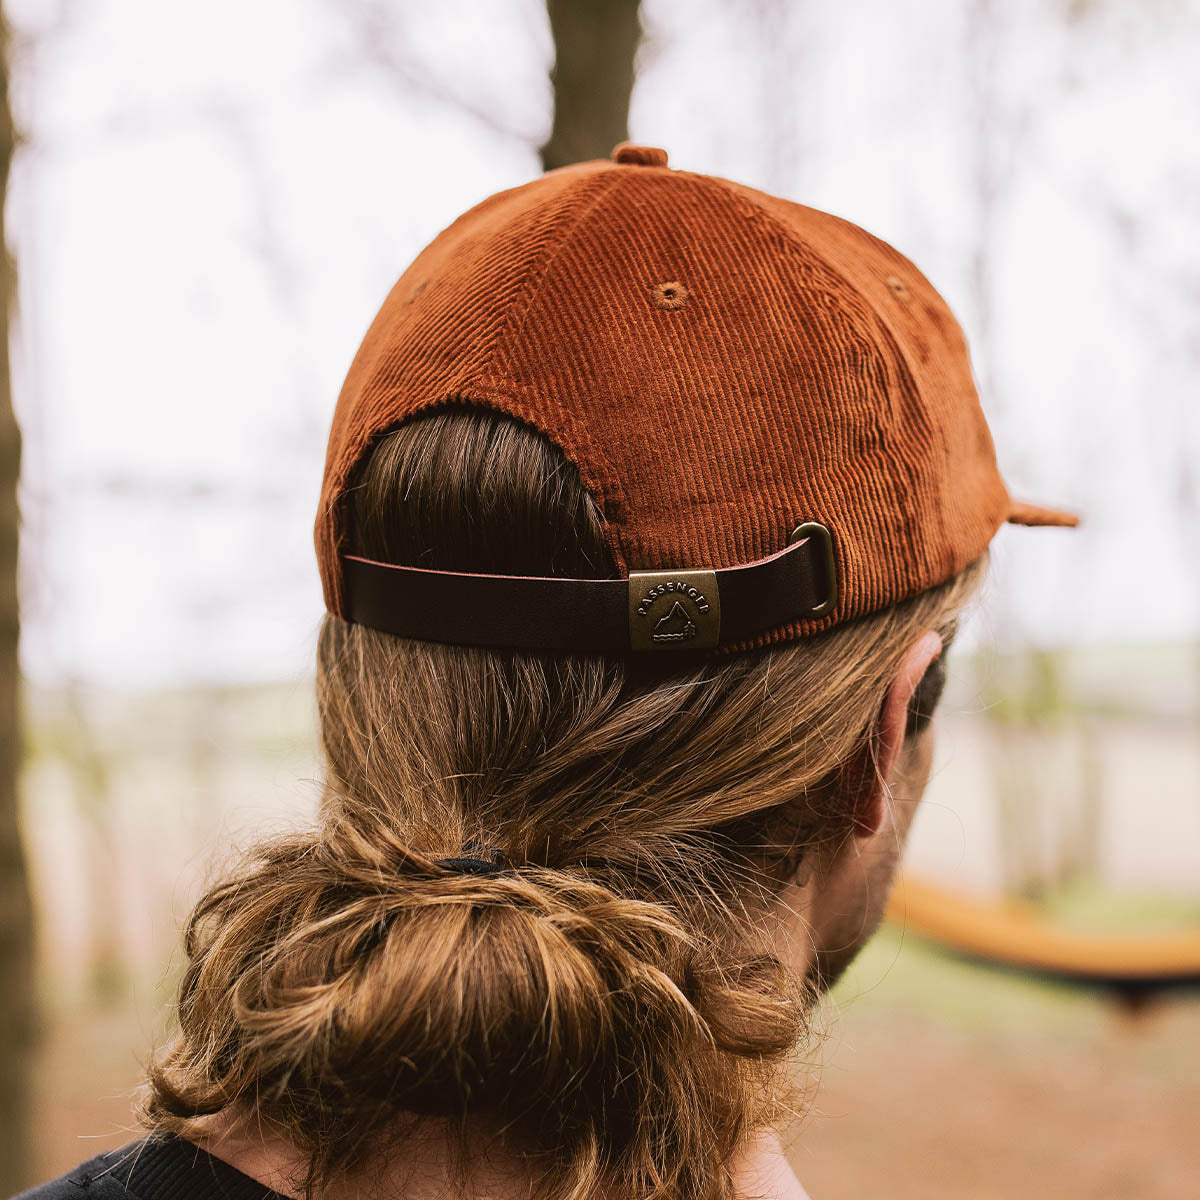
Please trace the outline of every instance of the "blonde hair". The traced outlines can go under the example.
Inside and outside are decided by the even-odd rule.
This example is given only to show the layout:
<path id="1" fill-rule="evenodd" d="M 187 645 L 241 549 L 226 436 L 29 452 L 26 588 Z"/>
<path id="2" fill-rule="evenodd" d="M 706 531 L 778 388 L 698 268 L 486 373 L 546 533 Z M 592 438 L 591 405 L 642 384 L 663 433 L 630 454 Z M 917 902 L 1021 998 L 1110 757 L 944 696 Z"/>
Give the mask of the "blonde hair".
<path id="1" fill-rule="evenodd" d="M 732 1158 L 744 1142 L 795 1103 L 783 1067 L 804 1036 L 814 993 L 770 951 L 757 920 L 788 878 L 849 836 L 842 772 L 869 754 L 881 702 L 907 647 L 926 628 L 952 640 L 959 611 L 982 579 L 987 555 L 938 587 L 819 636 L 683 667 L 487 650 L 402 639 L 326 615 L 319 634 L 317 687 L 326 776 L 317 827 L 257 844 L 241 868 L 201 898 L 188 923 L 176 1037 L 150 1069 L 141 1116 L 146 1127 L 188 1133 L 204 1115 L 247 1108 L 284 1133 L 307 1159 L 306 1194 L 386 1152 L 427 1119 L 446 1120 L 464 1188 L 474 1138 L 486 1127 L 534 1169 L 533 1200 L 733 1200 Z M 494 412 L 452 405 L 401 424 L 376 442 L 352 491 L 353 549 L 378 559 L 449 569 L 607 576 L 602 515 L 559 450 L 533 431 Z M 445 874 L 433 860 L 459 854 L 468 839 L 502 849 L 516 872 L 484 876 Z M 928 723 L 942 686 L 944 653 L 919 686 L 909 710 L 909 734 Z"/>

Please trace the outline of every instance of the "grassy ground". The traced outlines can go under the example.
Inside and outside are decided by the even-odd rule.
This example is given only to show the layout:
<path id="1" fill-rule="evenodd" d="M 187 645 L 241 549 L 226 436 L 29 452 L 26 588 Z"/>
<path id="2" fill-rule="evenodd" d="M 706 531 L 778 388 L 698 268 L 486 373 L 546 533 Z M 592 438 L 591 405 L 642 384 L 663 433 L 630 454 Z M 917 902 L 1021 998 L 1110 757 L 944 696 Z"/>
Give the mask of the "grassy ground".
<path id="1" fill-rule="evenodd" d="M 1007 1198 L 1020 1195 L 1088 1200 L 1180 1200 L 1197 1195 L 1200 1161 L 1195 1112 L 1200 1111 L 1200 996 L 1176 993 L 1133 1015 L 1094 993 L 990 971 L 943 956 L 889 927 L 870 944 L 835 991 L 829 1030 L 816 1066 L 820 1084 L 811 1111 L 793 1134 L 791 1156 L 799 1175 L 816 1200 L 878 1195 L 900 1200 L 934 1197 Z"/>

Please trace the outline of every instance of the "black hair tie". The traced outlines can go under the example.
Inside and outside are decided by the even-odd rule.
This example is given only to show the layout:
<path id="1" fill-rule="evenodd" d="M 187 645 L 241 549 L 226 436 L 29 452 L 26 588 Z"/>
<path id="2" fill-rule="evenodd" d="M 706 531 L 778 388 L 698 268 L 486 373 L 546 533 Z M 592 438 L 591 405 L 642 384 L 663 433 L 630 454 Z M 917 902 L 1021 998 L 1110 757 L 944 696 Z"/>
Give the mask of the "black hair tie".
<path id="1" fill-rule="evenodd" d="M 464 856 L 446 858 L 435 860 L 435 864 L 449 871 L 478 875 L 488 875 L 506 872 L 511 869 L 502 850 L 497 847 L 490 847 L 487 852 L 490 857 L 486 858 L 472 856 L 469 851 L 482 849 L 474 840 L 470 840 L 463 846 Z"/>

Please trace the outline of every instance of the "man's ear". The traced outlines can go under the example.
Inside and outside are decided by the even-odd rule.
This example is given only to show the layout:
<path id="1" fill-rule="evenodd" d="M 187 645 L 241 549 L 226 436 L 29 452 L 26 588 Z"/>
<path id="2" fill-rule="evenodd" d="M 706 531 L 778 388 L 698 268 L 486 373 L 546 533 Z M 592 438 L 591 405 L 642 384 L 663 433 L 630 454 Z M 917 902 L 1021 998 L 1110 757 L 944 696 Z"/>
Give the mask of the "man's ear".
<path id="1" fill-rule="evenodd" d="M 868 837 L 878 830 L 884 819 L 884 782 L 890 777 L 903 743 L 909 703 L 916 688 L 929 666 L 943 651 L 942 637 L 935 631 L 926 631 L 907 651 L 885 696 L 871 741 L 847 772 L 845 784 L 848 800 L 852 807 L 855 836 Z"/>

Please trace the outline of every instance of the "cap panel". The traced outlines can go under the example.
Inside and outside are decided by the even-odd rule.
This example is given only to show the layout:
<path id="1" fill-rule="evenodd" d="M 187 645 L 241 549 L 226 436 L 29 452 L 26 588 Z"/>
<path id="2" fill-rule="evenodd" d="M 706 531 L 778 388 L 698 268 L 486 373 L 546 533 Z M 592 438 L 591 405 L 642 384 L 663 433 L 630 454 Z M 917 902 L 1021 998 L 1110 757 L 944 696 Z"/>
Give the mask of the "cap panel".
<path id="1" fill-rule="evenodd" d="M 472 391 L 480 392 L 480 401 L 516 410 L 513 415 L 527 416 L 526 411 L 485 384 L 490 359 L 509 320 L 523 311 L 545 265 L 552 258 L 564 231 L 586 207 L 596 189 L 608 184 L 592 162 L 550 171 L 533 182 L 493 195 L 458 218 L 420 253 L 392 289 L 370 327 L 352 363 L 335 408 L 326 456 L 323 484 L 314 533 L 327 608 L 344 617 L 344 590 L 339 559 L 346 533 L 343 494 L 353 470 L 376 434 L 422 409 Z"/>
<path id="2" fill-rule="evenodd" d="M 929 519 L 942 525 L 940 562 L 924 587 L 944 581 L 982 553 L 1006 517 L 1011 501 L 996 461 L 994 445 L 976 388 L 965 336 L 945 301 L 913 263 L 887 243 L 842 218 L 736 184 L 730 184 L 778 217 L 811 245 L 819 246 L 824 258 L 870 303 L 907 364 L 931 425 L 939 434 L 941 458 L 927 472 Z M 899 454 L 906 449 L 903 440 L 895 447 Z"/>
<path id="3" fill-rule="evenodd" d="M 605 510 L 618 523 L 631 568 L 648 569 L 729 566 L 775 552 L 801 520 L 818 520 L 832 529 L 843 588 L 838 608 L 816 626 L 868 611 L 940 569 L 945 556 L 939 520 L 931 520 L 929 495 L 944 467 L 944 447 L 897 346 L 868 303 L 814 252 L 760 211 L 706 176 L 620 167 L 621 182 L 564 241 L 519 327 L 514 327 L 497 350 L 496 367 L 519 384 L 583 415 L 604 458 L 588 465 L 597 480 L 624 486 L 629 508 Z M 663 282 L 677 282 L 687 293 L 685 302 L 665 309 L 656 302 Z"/>

